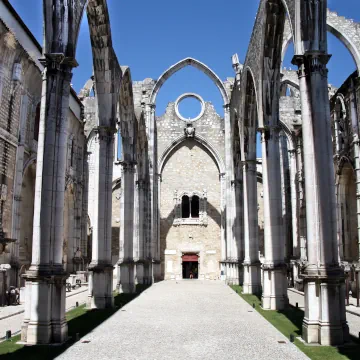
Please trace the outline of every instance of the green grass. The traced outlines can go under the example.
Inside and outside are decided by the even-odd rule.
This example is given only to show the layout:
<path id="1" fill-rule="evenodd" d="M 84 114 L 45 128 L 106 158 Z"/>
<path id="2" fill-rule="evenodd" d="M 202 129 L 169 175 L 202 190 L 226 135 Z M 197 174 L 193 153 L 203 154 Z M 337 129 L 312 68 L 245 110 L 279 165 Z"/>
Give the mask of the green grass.
<path id="1" fill-rule="evenodd" d="M 263 310 L 261 307 L 261 301 L 256 295 L 246 295 L 242 294 L 242 286 L 231 286 L 231 288 L 237 292 L 242 298 L 252 306 L 255 304 L 255 308 L 260 314 L 289 339 L 291 333 L 298 337 L 302 335 L 302 321 L 304 316 L 304 312 L 291 306 L 282 311 L 275 311 Z M 310 346 L 306 345 L 296 338 L 294 344 L 310 358 L 314 360 L 338 360 L 353 359 L 360 360 L 360 344 L 355 342 L 358 341 L 353 338 L 352 340 L 356 344 L 349 346 L 340 347 L 322 346 Z"/>
<path id="2" fill-rule="evenodd" d="M 104 321 L 110 317 L 122 307 L 131 301 L 143 291 L 147 288 L 145 287 L 137 287 L 137 294 L 115 294 L 114 300 L 115 308 L 102 310 L 87 310 L 84 305 L 83 305 L 68 312 L 66 316 L 68 323 L 68 336 L 70 337 L 69 341 L 62 345 L 56 346 L 25 346 L 16 343 L 20 340 L 20 335 L 14 337 L 9 341 L 0 342 L 0 359 L 5 360 L 9 359 L 14 360 L 42 360 L 53 359 L 62 353 L 75 343 L 76 334 L 79 333 L 80 337 L 82 337 L 89 333 Z"/>

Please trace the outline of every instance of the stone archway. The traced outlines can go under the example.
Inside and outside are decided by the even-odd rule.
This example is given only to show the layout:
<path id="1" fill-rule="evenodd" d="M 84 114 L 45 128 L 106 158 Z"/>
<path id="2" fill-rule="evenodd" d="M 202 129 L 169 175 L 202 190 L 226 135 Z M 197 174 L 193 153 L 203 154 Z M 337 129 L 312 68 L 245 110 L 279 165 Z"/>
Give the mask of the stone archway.
<path id="1" fill-rule="evenodd" d="M 152 93 L 150 97 L 150 103 L 155 105 L 157 95 L 163 84 L 173 75 L 180 70 L 187 66 L 192 66 L 200 70 L 212 80 L 219 90 L 221 94 L 223 101 L 224 105 L 229 104 L 229 98 L 223 83 L 220 78 L 216 75 L 214 71 L 209 68 L 208 66 L 197 60 L 193 58 L 188 57 L 169 67 L 159 78 L 155 84 Z"/>
<path id="2" fill-rule="evenodd" d="M 360 30 L 358 26 L 351 20 L 340 16 L 335 12 L 331 11 L 328 8 L 327 13 L 327 31 L 334 35 L 339 41 L 343 43 L 350 53 L 357 67 L 358 73 L 360 73 Z M 287 50 L 290 44 L 293 40 L 293 34 L 291 30 L 289 21 L 287 20 L 285 27 L 282 49 L 282 59 L 284 59 Z"/>

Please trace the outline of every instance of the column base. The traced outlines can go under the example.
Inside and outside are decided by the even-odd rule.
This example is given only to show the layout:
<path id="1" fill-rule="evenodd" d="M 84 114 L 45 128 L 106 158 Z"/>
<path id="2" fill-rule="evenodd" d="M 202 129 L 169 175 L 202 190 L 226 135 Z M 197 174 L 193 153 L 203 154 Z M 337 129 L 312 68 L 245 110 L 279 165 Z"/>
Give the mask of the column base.
<path id="1" fill-rule="evenodd" d="M 144 285 L 144 263 L 140 261 L 137 261 L 135 267 L 135 284 L 138 285 Z"/>
<path id="2" fill-rule="evenodd" d="M 119 293 L 130 293 L 128 294 L 136 293 L 135 278 L 135 270 L 134 272 L 135 265 L 133 261 L 129 261 L 125 262 L 124 261 L 118 264 L 118 266 L 119 280 L 117 285 Z"/>
<path id="3" fill-rule="evenodd" d="M 243 293 L 246 294 L 257 294 L 255 295 L 261 294 L 261 275 L 260 262 L 256 263 L 252 263 L 254 264 L 247 263 L 243 263 L 244 282 L 243 283 Z"/>
<path id="4" fill-rule="evenodd" d="M 68 328 L 65 316 L 66 278 L 66 274 L 53 275 L 49 274 L 40 276 L 35 274 L 30 271 L 25 275 L 26 281 L 25 299 L 26 297 L 24 319 L 21 328 L 21 341 L 29 345 L 35 345 L 55 343 L 62 343 L 67 340 Z"/>
<path id="5" fill-rule="evenodd" d="M 329 271 L 324 271 L 321 276 L 321 270 L 317 271 L 320 275 L 313 275 L 303 274 L 305 295 L 305 316 L 303 322 L 303 338 L 306 343 L 313 344 L 319 344 L 329 346 L 341 345 L 348 341 L 349 337 L 349 329 L 346 320 L 345 297 L 345 283 L 341 268 L 339 268 L 335 273 L 325 274 Z"/>
<path id="6" fill-rule="evenodd" d="M 158 282 L 161 281 L 161 265 L 160 261 L 156 260 L 154 260 L 152 265 L 153 273 L 153 280 L 154 282 Z"/>
<path id="7" fill-rule="evenodd" d="M 286 264 L 272 265 L 267 264 L 263 264 L 262 268 L 263 272 L 263 282 L 262 305 L 263 310 L 282 310 L 288 305 L 287 288 L 287 279 L 286 275 L 287 273 L 287 269 Z"/>
<path id="8" fill-rule="evenodd" d="M 88 309 L 100 309 L 111 308 L 114 306 L 113 287 L 113 267 L 111 264 L 97 265 L 89 265 L 89 290 L 87 306 Z"/>

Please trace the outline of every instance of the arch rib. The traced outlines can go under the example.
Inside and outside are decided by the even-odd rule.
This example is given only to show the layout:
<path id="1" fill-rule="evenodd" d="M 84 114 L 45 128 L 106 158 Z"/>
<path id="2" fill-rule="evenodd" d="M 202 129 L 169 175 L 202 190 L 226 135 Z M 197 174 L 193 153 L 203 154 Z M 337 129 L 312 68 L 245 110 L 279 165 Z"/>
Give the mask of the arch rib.
<path id="1" fill-rule="evenodd" d="M 157 95 L 160 89 L 165 82 L 173 75 L 180 70 L 187 66 L 192 66 L 203 72 L 206 75 L 213 81 L 219 90 L 223 99 L 224 105 L 229 104 L 229 98 L 223 83 L 213 70 L 203 63 L 193 58 L 188 57 L 182 60 L 168 68 L 159 78 L 156 83 L 153 89 L 150 99 L 150 104 L 155 104 Z"/>
<path id="2" fill-rule="evenodd" d="M 199 135 L 195 135 L 193 139 L 199 143 L 204 146 L 214 160 L 217 166 L 220 173 L 225 173 L 225 165 L 220 155 L 210 143 L 206 139 Z M 184 134 L 176 139 L 166 148 L 161 156 L 158 164 L 159 174 L 161 174 L 163 170 L 165 164 L 170 155 L 175 148 L 187 139 L 187 138 Z"/>

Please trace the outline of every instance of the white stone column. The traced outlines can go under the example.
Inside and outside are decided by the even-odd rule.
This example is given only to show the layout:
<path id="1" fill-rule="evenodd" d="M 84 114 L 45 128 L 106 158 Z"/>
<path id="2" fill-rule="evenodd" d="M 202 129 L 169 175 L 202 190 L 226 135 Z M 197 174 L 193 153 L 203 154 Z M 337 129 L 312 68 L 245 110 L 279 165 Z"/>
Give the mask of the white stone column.
<path id="1" fill-rule="evenodd" d="M 342 344 L 348 335 L 348 327 L 346 322 L 345 303 L 345 290 L 344 275 L 338 263 L 338 249 L 336 235 L 336 206 L 332 142 L 331 135 L 330 112 L 328 93 L 327 70 L 326 65 L 329 58 L 325 53 L 308 51 L 305 56 L 295 56 L 294 61 L 299 67 L 299 81 L 301 97 L 302 121 L 306 198 L 307 244 L 308 263 L 303 271 L 305 298 L 305 315 L 303 323 L 303 339 L 309 343 L 319 343 L 323 345 L 331 345 Z"/>
<path id="2" fill-rule="evenodd" d="M 297 191 L 298 204 L 299 222 L 299 230 L 300 252 L 300 261 L 306 261 L 307 257 L 307 252 L 306 247 L 307 245 L 306 236 L 306 197 L 304 183 L 303 157 L 302 137 L 298 136 L 296 140 L 296 153 L 297 171 L 296 175 Z"/>
<path id="3" fill-rule="evenodd" d="M 21 96 L 20 122 L 18 137 L 19 140 L 16 155 L 16 166 L 14 182 L 13 198 L 12 217 L 11 238 L 17 241 L 11 245 L 11 262 L 13 270 L 13 278 L 10 282 L 16 286 L 19 286 L 18 281 L 19 253 L 20 242 L 21 210 L 21 196 L 23 177 L 25 142 L 26 126 L 27 114 L 29 103 L 28 96 L 25 94 Z"/>
<path id="4" fill-rule="evenodd" d="M 244 189 L 243 193 L 244 215 L 244 244 L 245 256 L 243 264 L 244 271 L 243 294 L 259 294 L 261 291 L 261 279 L 259 255 L 258 228 L 257 195 L 257 177 L 256 160 L 250 160 L 243 162 L 243 181 Z"/>
<path id="5" fill-rule="evenodd" d="M 144 194 L 145 188 L 145 181 L 141 179 L 137 180 L 138 194 L 138 225 L 139 229 L 138 234 L 138 254 L 136 264 L 136 275 L 138 284 L 146 284 L 145 275 L 145 261 L 146 263 L 145 254 L 145 239 L 144 224 L 145 216 L 144 218 L 145 212 L 144 214 L 145 208 L 145 198 Z"/>
<path id="6" fill-rule="evenodd" d="M 136 178 L 135 180 L 136 167 L 135 163 L 122 162 L 122 174 L 121 178 L 122 184 L 120 211 L 120 240 L 118 270 L 118 280 L 117 287 L 119 292 L 128 293 L 135 293 L 134 254 L 134 219 L 135 197 L 135 186 Z"/>
<path id="7" fill-rule="evenodd" d="M 284 260 L 285 256 L 285 241 L 283 231 L 282 212 L 281 183 L 280 165 L 279 142 L 279 137 L 280 127 L 271 127 L 267 130 L 262 130 L 262 136 L 261 140 L 262 146 L 263 174 L 264 204 L 264 225 L 265 259 L 262 266 L 264 274 L 262 300 L 262 308 L 268 310 L 280 310 L 284 308 L 288 302 L 287 297 L 286 265 Z"/>
<path id="8" fill-rule="evenodd" d="M 231 185 L 234 179 L 233 162 L 233 152 L 231 132 L 230 113 L 230 108 L 228 103 L 224 107 L 225 140 L 225 159 L 226 173 L 225 177 L 226 185 L 226 197 L 225 195 L 226 203 L 226 212 L 226 245 L 227 243 L 226 252 L 227 260 L 232 262 L 237 260 L 237 254 L 236 241 L 234 236 L 234 232 L 235 206 L 235 200 L 234 187 Z"/>
<path id="9" fill-rule="evenodd" d="M 67 275 L 64 270 L 62 262 L 63 248 L 63 221 L 65 178 L 68 115 L 70 90 L 70 83 L 72 75 L 72 68 L 76 62 L 72 59 L 65 59 L 63 55 L 55 54 L 47 54 L 44 63 L 40 124 L 37 159 L 37 164 L 33 229 L 33 243 L 31 267 L 24 276 L 26 280 L 27 305 L 22 326 L 22 340 L 28 344 L 45 344 L 53 342 L 61 343 L 67 339 L 67 325 L 65 317 L 65 282 Z"/>
<path id="10" fill-rule="evenodd" d="M 99 309 L 108 308 L 113 306 L 113 266 L 111 260 L 111 247 L 112 229 L 111 225 L 112 207 L 112 189 L 113 167 L 114 145 L 114 130 L 106 127 L 96 127 L 95 150 L 95 168 L 94 175 L 95 179 L 94 198 L 94 217 L 92 241 L 92 259 L 89 268 L 89 284 L 88 307 L 94 309 Z"/>

